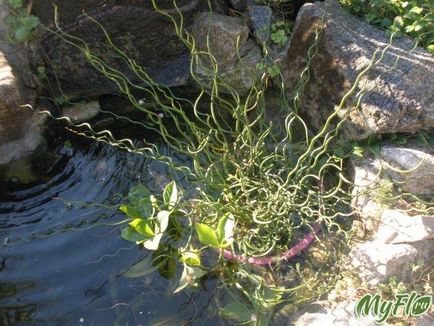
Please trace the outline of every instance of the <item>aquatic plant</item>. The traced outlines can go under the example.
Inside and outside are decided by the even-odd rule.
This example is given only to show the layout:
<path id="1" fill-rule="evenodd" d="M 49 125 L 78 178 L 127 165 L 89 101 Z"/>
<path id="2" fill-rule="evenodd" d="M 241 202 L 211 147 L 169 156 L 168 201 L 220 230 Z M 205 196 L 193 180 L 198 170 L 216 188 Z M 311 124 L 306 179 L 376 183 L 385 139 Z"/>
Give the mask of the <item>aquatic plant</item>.
<path id="1" fill-rule="evenodd" d="M 95 20 L 89 16 L 105 34 L 110 54 L 124 60 L 136 79 L 128 78 L 124 73 L 109 66 L 83 39 L 63 32 L 60 27 L 55 31 L 64 41 L 81 50 L 86 58 L 96 69 L 118 85 L 120 92 L 127 97 L 135 109 L 147 115 L 146 121 L 138 121 L 112 113 L 116 118 L 124 119 L 148 132 L 157 132 L 171 149 L 189 157 L 191 163 L 181 164 L 160 152 L 155 144 L 143 139 L 143 146 L 129 139 L 118 139 L 108 130 L 96 132 L 89 123 L 74 125 L 66 118 L 59 118 L 68 122 L 73 132 L 167 164 L 173 172 L 174 180 L 167 185 L 161 194 L 153 193 L 142 184 L 132 188 L 125 201 L 119 208 L 128 218 L 120 236 L 153 252 L 152 259 L 146 259 L 128 271 L 130 275 L 142 276 L 150 266 L 156 267 L 165 277 L 180 277 L 174 292 L 199 285 L 202 278 L 217 277 L 219 282 L 217 288 L 229 294 L 230 300 L 225 300 L 221 315 L 243 323 L 268 324 L 276 304 L 289 299 L 295 304 L 320 295 L 329 284 L 328 271 L 343 251 L 326 249 L 324 253 L 326 261 L 319 265 L 306 258 L 303 267 L 285 263 L 315 238 L 322 244 L 322 234 L 333 240 L 336 248 L 339 241 L 345 242 L 355 212 L 351 204 L 352 183 L 345 176 L 344 160 L 356 152 L 354 145 L 343 143 L 339 131 L 351 111 L 358 108 L 363 91 L 356 92 L 359 82 L 382 57 L 387 48 L 375 51 L 370 63 L 359 75 L 353 85 L 319 130 L 310 129 L 298 112 L 305 85 L 310 81 L 309 68 L 316 55 L 318 41 L 321 36 L 321 28 L 317 28 L 315 40 L 307 52 L 307 64 L 301 75 L 293 99 L 288 99 L 280 74 L 259 78 L 246 96 L 241 96 L 218 75 L 218 62 L 209 50 L 198 49 L 193 37 L 184 27 L 182 13 L 173 16 L 164 11 L 153 1 L 154 9 L 172 21 L 177 35 L 191 51 L 191 75 L 197 86 L 197 97 L 193 99 L 177 97 L 171 89 L 155 83 L 145 70 L 113 43 L 107 31 Z M 278 90 L 278 119 L 270 119 L 268 112 L 270 103 L 267 99 L 273 88 Z M 194 72 L 198 66 L 209 73 L 211 83 L 204 85 Z M 267 266 L 259 273 L 247 263 Z M 150 99 L 145 106 L 142 98 Z M 353 105 L 346 103 L 355 97 Z"/>

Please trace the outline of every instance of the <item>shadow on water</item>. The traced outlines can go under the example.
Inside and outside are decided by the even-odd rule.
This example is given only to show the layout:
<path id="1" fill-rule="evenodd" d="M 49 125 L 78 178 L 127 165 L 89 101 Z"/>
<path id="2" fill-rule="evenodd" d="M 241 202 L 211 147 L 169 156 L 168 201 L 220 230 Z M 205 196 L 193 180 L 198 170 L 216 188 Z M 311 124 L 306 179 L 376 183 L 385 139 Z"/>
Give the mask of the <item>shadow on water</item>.
<path id="1" fill-rule="evenodd" d="M 146 251 L 120 238 L 120 225 L 98 225 L 105 223 L 115 224 L 125 218 L 116 211 L 115 205 L 119 203 L 132 185 L 142 182 L 152 189 L 161 189 L 169 181 L 167 169 L 140 156 L 120 151 L 103 144 L 71 141 L 58 137 L 50 150 L 34 167 L 38 172 L 38 178 L 28 178 L 26 184 L 18 184 L 15 177 L 1 178 L 0 188 L 0 325 L 202 325 L 209 322 L 213 325 L 225 324 L 216 316 L 213 297 L 204 290 L 184 291 L 176 295 L 171 294 L 170 289 L 176 280 L 168 280 L 156 273 L 140 278 L 128 278 L 122 275 L 129 267 L 147 255 Z M 213 281 L 209 281 L 208 287 L 213 288 Z M 174 160 L 184 159 L 175 155 Z"/>

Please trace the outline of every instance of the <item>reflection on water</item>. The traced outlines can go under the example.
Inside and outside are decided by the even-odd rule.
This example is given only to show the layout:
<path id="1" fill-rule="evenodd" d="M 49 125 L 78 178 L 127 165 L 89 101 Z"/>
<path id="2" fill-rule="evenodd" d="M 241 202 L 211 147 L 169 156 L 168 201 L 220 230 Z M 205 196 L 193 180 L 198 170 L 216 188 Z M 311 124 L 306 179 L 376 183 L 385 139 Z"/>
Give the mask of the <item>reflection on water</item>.
<path id="1" fill-rule="evenodd" d="M 173 296 L 169 290 L 176 280 L 167 280 L 156 273 L 140 278 L 128 278 L 122 275 L 129 267 L 146 256 L 147 252 L 121 239 L 120 226 L 106 225 L 121 221 L 124 217 L 116 212 L 115 206 L 132 185 L 141 182 L 154 189 L 163 187 L 168 170 L 137 155 L 117 151 L 109 146 L 93 143 L 74 147 L 62 140 L 60 145 L 55 147 L 39 168 L 44 173 L 35 182 L 31 177 L 26 185 L 18 186 L 13 179 L 4 180 L 0 185 L 0 315 L 0 325 L 114 325 L 132 325 L 223 324 L 216 316 L 212 298 L 205 291 L 183 292 Z"/>

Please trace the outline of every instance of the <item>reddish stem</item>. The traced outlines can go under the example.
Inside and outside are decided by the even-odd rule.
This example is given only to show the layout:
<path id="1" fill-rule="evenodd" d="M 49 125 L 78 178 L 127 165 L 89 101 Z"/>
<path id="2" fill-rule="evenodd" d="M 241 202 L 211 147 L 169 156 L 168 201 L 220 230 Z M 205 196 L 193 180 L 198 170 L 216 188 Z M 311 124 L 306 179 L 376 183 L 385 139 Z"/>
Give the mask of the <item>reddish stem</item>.
<path id="1" fill-rule="evenodd" d="M 313 230 L 310 232 L 300 241 L 294 246 L 287 251 L 282 254 L 278 256 L 256 257 L 250 257 L 236 254 L 228 250 L 224 250 L 223 252 L 226 259 L 240 263 L 248 263 L 256 265 L 264 266 L 273 264 L 281 260 L 289 260 L 298 255 L 302 251 L 306 249 L 313 241 L 315 238 L 316 233 L 320 230 L 320 225 L 321 224 L 317 223 L 313 226 Z"/>

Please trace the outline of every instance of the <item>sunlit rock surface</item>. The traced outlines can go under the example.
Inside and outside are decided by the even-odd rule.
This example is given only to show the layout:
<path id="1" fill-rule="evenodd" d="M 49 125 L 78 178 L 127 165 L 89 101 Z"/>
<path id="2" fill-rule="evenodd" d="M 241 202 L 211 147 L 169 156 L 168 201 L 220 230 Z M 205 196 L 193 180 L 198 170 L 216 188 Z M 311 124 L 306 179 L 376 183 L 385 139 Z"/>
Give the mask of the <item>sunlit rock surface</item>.
<path id="1" fill-rule="evenodd" d="M 351 88 L 360 72 L 368 66 L 376 49 L 384 50 L 389 45 L 389 36 L 384 32 L 349 14 L 334 0 L 305 4 L 298 14 L 290 46 L 281 63 L 288 92 L 292 96 L 296 91 L 301 73 L 308 63 L 308 50 L 314 43 L 316 32 L 319 31 L 317 48 L 312 48 L 310 55 L 314 57 L 310 66 L 310 77 L 304 88 L 300 111 L 313 126 L 321 128 L 329 115 L 339 105 L 342 98 Z M 348 139 L 362 139 L 376 133 L 414 132 L 434 127 L 434 57 L 423 49 L 418 47 L 414 49 L 414 41 L 404 37 L 394 39 L 391 46 L 385 51 L 384 56 L 359 83 L 353 94 L 344 104 L 340 113 L 341 117 L 349 114 L 349 118 L 343 128 Z M 360 105 L 356 105 L 356 93 L 364 92 Z M 374 59 L 379 60 L 380 52 Z"/>

